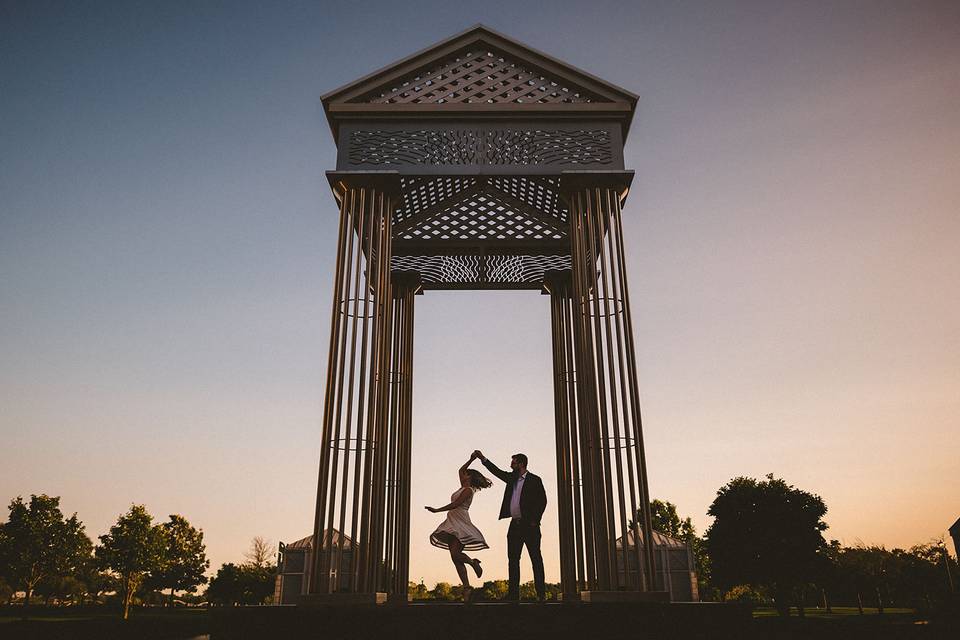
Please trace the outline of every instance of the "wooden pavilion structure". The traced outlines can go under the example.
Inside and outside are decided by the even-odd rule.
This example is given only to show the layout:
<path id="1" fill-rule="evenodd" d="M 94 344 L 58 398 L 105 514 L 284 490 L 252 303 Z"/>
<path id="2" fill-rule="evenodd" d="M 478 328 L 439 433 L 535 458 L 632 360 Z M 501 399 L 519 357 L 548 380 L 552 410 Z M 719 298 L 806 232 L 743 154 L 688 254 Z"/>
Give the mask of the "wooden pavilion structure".
<path id="1" fill-rule="evenodd" d="M 633 515 L 649 502 L 621 213 L 633 173 L 624 169 L 623 148 L 638 96 L 479 25 L 323 96 L 322 102 L 338 148 L 337 169 L 327 173 L 340 212 L 315 523 L 315 561 L 305 602 L 406 600 L 409 571 L 410 475 L 414 296 L 438 289 L 531 289 L 551 296 L 561 582 L 565 600 L 653 596 L 656 591 L 652 546 L 618 544 L 617 539 L 652 539 L 648 508 L 637 523 Z M 337 529 L 354 543 L 349 555 L 322 531 Z M 638 571 L 618 572 L 617 567 L 639 567 Z"/>

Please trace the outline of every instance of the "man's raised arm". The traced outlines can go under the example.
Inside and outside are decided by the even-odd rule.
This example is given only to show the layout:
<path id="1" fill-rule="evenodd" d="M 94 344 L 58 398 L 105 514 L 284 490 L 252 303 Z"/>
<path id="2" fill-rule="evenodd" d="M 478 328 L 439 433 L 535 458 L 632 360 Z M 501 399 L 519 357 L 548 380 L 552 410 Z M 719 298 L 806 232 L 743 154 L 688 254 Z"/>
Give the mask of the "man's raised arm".
<path id="1" fill-rule="evenodd" d="M 505 482 L 509 482 L 512 478 L 512 474 L 502 470 L 484 456 L 481 451 L 478 450 L 474 452 L 480 459 L 484 467 L 488 469 L 491 473 L 500 479 Z"/>

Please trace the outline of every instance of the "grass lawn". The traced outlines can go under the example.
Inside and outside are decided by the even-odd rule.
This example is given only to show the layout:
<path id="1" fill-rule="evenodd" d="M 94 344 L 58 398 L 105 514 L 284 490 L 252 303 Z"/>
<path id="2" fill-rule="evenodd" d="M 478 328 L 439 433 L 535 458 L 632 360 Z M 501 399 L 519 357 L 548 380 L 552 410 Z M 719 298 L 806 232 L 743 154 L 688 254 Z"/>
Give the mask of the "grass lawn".
<path id="1" fill-rule="evenodd" d="M 832 607 L 830 614 L 824 608 L 805 608 L 805 615 L 810 618 L 831 619 L 840 619 L 860 615 L 857 607 Z M 907 616 L 916 616 L 915 609 L 887 607 L 882 615 L 900 618 Z M 770 607 L 755 608 L 753 614 L 754 618 L 780 617 L 775 609 Z M 864 616 L 875 616 L 880 615 L 877 608 L 863 607 Z M 790 617 L 799 616 L 797 608 L 793 607 L 790 610 Z"/>
<path id="2" fill-rule="evenodd" d="M 12 638 L 23 639 L 70 638 L 105 640 L 113 638 L 146 638 L 160 640 L 184 640 L 208 633 L 208 615 L 205 609 L 181 608 L 170 609 L 156 608 L 133 608 L 127 621 L 121 620 L 118 610 L 99 607 L 52 607 L 48 609 L 38 606 L 29 608 L 27 619 L 22 619 L 19 607 L 6 607 L 0 610 L 0 639 Z"/>

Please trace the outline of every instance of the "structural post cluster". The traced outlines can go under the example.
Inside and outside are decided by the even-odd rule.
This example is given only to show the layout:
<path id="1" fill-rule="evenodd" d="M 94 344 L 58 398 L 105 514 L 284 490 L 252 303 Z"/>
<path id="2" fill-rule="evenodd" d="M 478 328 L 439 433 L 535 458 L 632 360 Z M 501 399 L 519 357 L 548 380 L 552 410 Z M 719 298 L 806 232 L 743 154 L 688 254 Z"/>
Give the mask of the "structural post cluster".
<path id="1" fill-rule="evenodd" d="M 551 295 L 554 371 L 562 587 L 565 595 L 588 591 L 656 590 L 652 538 L 634 342 L 626 275 L 621 212 L 621 189 L 607 186 L 588 186 L 569 193 L 572 271 L 553 273 L 545 284 Z"/>
<path id="2" fill-rule="evenodd" d="M 314 564 L 310 573 L 311 593 L 402 593 L 405 598 L 408 571 L 411 384 L 413 300 L 413 283 L 403 277 L 395 286 L 390 268 L 393 199 L 388 193 L 372 187 L 343 184 L 339 188 L 340 216 L 326 388 L 314 534 Z"/>

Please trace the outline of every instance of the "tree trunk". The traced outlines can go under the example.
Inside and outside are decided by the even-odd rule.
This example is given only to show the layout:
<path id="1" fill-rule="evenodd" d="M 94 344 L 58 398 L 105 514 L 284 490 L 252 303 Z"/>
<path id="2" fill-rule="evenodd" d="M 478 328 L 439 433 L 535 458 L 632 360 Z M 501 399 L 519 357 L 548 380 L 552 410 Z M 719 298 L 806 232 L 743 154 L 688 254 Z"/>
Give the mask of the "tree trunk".
<path id="1" fill-rule="evenodd" d="M 880 589 L 879 587 L 876 587 L 876 591 L 878 606 L 878 614 L 884 614 L 884 605 Z"/>
<path id="2" fill-rule="evenodd" d="M 862 595 L 858 590 L 857 594 L 857 598 L 859 615 L 864 615 L 863 604 Z"/>
<path id="3" fill-rule="evenodd" d="M 174 607 L 174 587 L 171 587 L 171 588 L 168 605 L 170 609 Z"/>
<path id="4" fill-rule="evenodd" d="M 21 616 L 24 620 L 27 618 L 29 603 L 32 592 L 32 586 L 29 582 L 25 586 L 25 595 L 24 602 L 23 606 L 21 610 Z"/>
<path id="5" fill-rule="evenodd" d="M 129 607 L 130 601 L 132 597 L 130 579 L 128 578 L 124 580 L 123 591 L 123 606 L 122 619 L 127 621 L 129 614 Z"/>
<path id="6" fill-rule="evenodd" d="M 801 587 L 796 590 L 797 596 L 797 603 L 798 617 L 805 618 L 805 587 Z"/>
<path id="7" fill-rule="evenodd" d="M 779 615 L 785 617 L 789 617 L 790 613 L 790 595 L 789 590 L 776 586 L 774 590 L 775 607 Z"/>
<path id="8" fill-rule="evenodd" d="M 825 588 L 822 588 L 822 594 L 823 606 L 827 614 L 832 614 L 832 608 L 826 592 Z"/>

